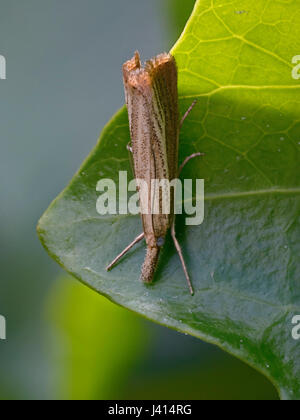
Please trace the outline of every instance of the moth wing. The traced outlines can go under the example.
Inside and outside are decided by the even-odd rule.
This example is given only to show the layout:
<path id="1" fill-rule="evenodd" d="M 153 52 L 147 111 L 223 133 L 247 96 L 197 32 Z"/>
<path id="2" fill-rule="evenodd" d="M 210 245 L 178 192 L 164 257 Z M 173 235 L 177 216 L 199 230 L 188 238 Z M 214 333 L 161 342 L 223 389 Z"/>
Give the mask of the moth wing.
<path id="1" fill-rule="evenodd" d="M 167 158 L 167 163 L 168 171 L 167 178 L 171 180 L 177 177 L 178 163 L 179 126 L 178 90 L 177 84 L 178 84 L 177 66 L 174 57 L 167 53 L 159 55 L 146 63 L 145 69 L 149 73 L 151 80 L 151 84 L 153 92 L 152 104 L 153 108 L 152 117 L 152 125 L 157 132 L 155 138 L 160 143 L 158 153 L 162 150 Z M 165 173 L 160 175 L 166 176 Z"/>

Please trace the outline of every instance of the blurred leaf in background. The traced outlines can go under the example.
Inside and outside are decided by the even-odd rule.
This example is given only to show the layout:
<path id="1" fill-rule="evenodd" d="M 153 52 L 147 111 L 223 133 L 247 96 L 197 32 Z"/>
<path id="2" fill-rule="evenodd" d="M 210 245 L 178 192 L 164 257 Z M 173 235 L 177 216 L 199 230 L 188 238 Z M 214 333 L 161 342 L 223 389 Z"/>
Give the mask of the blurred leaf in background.
<path id="1" fill-rule="evenodd" d="M 201 352 L 197 360 L 193 360 L 193 366 L 186 367 L 179 364 L 172 370 L 159 375 L 150 375 L 140 378 L 138 382 L 129 382 L 131 386 L 124 390 L 124 395 L 125 399 L 147 399 L 184 400 L 279 400 L 278 395 L 275 389 L 266 378 L 242 362 L 235 359 L 229 355 L 213 350 L 211 358 L 206 359 L 207 363 L 203 363 Z"/>
<path id="2" fill-rule="evenodd" d="M 150 331 L 144 328 L 141 319 L 134 314 L 110 303 L 107 299 L 96 294 L 90 289 L 71 278 L 65 276 L 59 278 L 49 298 L 47 309 L 47 317 L 53 327 L 53 338 L 49 343 L 54 357 L 52 361 L 56 374 L 56 382 L 55 391 L 57 399 L 113 399 L 120 396 L 120 391 L 127 386 L 126 381 L 131 371 L 141 358 L 149 346 L 151 338 Z"/>
<path id="3" fill-rule="evenodd" d="M 193 8 L 195 4 L 195 0 L 166 0 L 160 3 L 163 13 L 165 17 L 165 25 L 167 26 L 169 39 L 170 39 L 170 45 L 174 45 L 177 40 L 182 33 L 187 22 L 192 12 Z"/>

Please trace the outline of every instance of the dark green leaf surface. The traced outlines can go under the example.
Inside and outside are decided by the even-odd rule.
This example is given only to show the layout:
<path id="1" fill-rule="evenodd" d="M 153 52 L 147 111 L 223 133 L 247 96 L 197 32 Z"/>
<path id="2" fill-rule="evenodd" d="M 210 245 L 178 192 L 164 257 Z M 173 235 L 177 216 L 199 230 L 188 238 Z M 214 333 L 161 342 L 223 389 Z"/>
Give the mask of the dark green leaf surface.
<path id="1" fill-rule="evenodd" d="M 300 52 L 299 0 L 214 1 L 202 0 L 197 2 L 186 30 L 172 51 L 178 63 L 180 107 L 182 114 L 194 99 L 198 98 L 198 104 L 185 123 L 180 138 L 180 160 L 195 151 L 205 152 L 205 157 L 191 162 L 183 171 L 183 178 L 205 178 L 205 222 L 200 226 L 185 226 L 183 215 L 177 218 L 178 235 L 196 292 L 193 298 L 189 294 L 177 254 L 169 239 L 164 249 L 154 284 L 147 287 L 139 282 L 139 275 L 145 252 L 145 243 L 139 244 L 108 274 L 104 267 L 142 230 L 139 216 L 99 216 L 96 211 L 96 185 L 100 178 L 110 178 L 117 181 L 119 170 L 131 171 L 126 145 L 130 139 L 126 109 L 121 110 L 104 129 L 99 142 L 70 184 L 52 205 L 40 221 L 39 232 L 43 244 L 58 262 L 86 284 L 115 302 L 162 324 L 215 343 L 255 367 L 269 377 L 279 390 L 283 399 L 300 399 L 300 342 L 292 338 L 292 317 L 300 314 L 299 242 L 300 184 L 300 80 L 292 79 L 292 58 Z"/>

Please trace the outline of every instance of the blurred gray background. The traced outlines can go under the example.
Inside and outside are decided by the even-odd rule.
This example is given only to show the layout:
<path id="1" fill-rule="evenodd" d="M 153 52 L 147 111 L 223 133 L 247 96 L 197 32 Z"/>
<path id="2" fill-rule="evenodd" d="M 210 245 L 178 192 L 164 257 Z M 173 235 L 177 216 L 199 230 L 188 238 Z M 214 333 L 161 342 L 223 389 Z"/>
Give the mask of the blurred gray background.
<path id="1" fill-rule="evenodd" d="M 51 341 L 54 349 L 61 345 L 45 312 L 49 296 L 57 282 L 71 281 L 56 278 L 63 272 L 48 256 L 38 241 L 35 230 L 38 219 L 51 202 L 64 187 L 95 144 L 103 127 L 124 102 L 121 72 L 121 66 L 138 48 L 145 59 L 170 48 L 180 32 L 193 4 L 193 0 L 53 0 L 0 0 L 0 53 L 7 59 L 7 80 L 0 80 L 0 251 L 0 313 L 7 318 L 7 341 L 0 342 L 0 399 L 39 399 L 66 398 L 67 394 L 60 394 L 56 371 L 60 369 L 47 344 Z M 111 398 L 127 397 L 132 398 L 200 398 L 204 397 L 229 398 L 276 398 L 274 390 L 266 380 L 249 368 L 214 347 L 143 320 L 138 320 L 152 337 L 151 354 L 144 353 L 131 373 L 132 393 L 121 389 L 112 393 Z M 211 378 L 211 395 L 202 392 L 207 386 L 207 378 Z M 140 384 L 148 378 L 149 386 L 142 393 Z M 154 394 L 150 381 L 154 381 L 158 394 Z M 197 380 L 188 373 L 200 372 Z M 168 381 L 171 376 L 174 390 Z M 200 377 L 205 368 L 207 373 Z"/>

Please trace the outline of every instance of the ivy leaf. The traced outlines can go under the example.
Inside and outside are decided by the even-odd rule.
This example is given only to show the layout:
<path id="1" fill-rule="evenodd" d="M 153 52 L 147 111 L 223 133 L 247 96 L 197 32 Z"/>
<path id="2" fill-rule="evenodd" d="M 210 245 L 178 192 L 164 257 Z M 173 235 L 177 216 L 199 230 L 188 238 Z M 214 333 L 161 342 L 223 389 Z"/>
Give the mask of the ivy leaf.
<path id="1" fill-rule="evenodd" d="M 186 286 L 179 259 L 170 240 L 165 246 L 154 284 L 147 287 L 138 281 L 146 246 L 140 242 L 109 274 L 104 270 L 108 263 L 142 231 L 139 216 L 123 215 L 99 216 L 96 211 L 96 183 L 102 178 L 110 178 L 118 182 L 118 171 L 131 171 L 126 145 L 129 140 L 128 119 L 124 108 L 106 126 L 97 145 L 68 186 L 50 207 L 40 221 L 38 229 L 42 242 L 52 256 L 73 275 L 109 299 L 156 322 L 214 343 L 262 372 L 274 383 L 283 399 L 300 399 L 300 344 L 292 335 L 294 316 L 300 314 L 299 262 L 300 166 L 300 81 L 292 78 L 292 58 L 300 53 L 299 9 L 297 0 L 255 0 L 225 2 L 218 0 L 202 0 L 197 3 L 184 32 L 172 51 L 178 63 L 180 107 L 182 114 L 196 97 L 198 104 L 185 123 L 180 136 L 180 161 L 194 151 L 205 152 L 205 158 L 192 160 L 181 175 L 185 178 L 205 178 L 205 222 L 200 226 L 185 226 L 185 216 L 177 217 L 177 231 L 196 292 L 192 298 Z"/>

